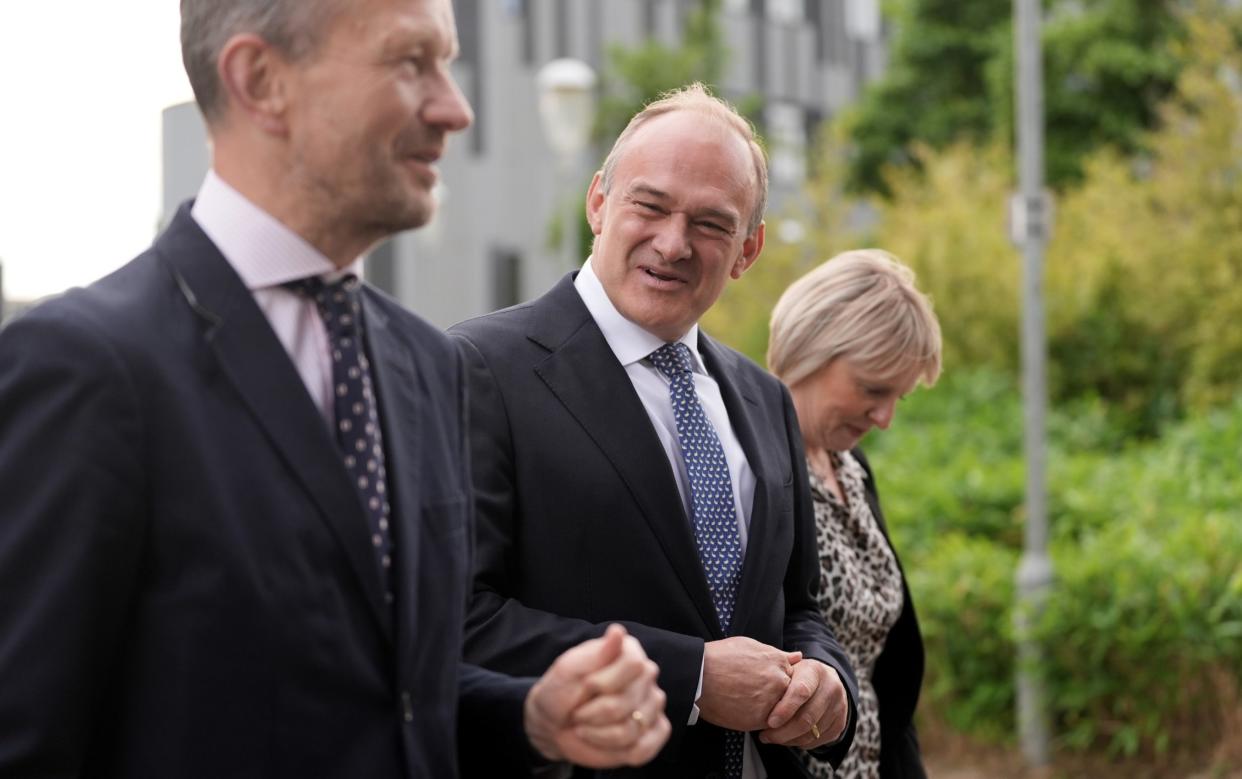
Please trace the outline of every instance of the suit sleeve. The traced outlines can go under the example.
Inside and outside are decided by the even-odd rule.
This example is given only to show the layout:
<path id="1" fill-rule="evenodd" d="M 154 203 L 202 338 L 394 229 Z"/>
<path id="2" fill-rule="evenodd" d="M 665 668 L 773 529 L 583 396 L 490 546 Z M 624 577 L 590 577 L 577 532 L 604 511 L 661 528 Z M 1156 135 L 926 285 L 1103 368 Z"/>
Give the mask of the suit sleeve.
<path id="1" fill-rule="evenodd" d="M 601 636 L 608 625 L 562 616 L 526 606 L 512 595 L 518 590 L 511 562 L 520 531 L 515 495 L 513 449 L 504 398 L 491 371 L 478 349 L 461 334 L 455 334 L 467 366 L 472 464 L 476 515 L 476 546 L 474 593 L 467 615 L 466 659 L 516 675 L 540 676 L 562 652 L 586 640 Z M 645 652 L 661 668 L 658 682 L 668 697 L 667 715 L 674 729 L 669 743 L 675 745 L 685 730 L 699 681 L 704 645 L 703 639 L 627 621 L 620 623 L 642 643 Z"/>
<path id="2" fill-rule="evenodd" d="M 839 767 L 851 744 L 856 725 L 857 681 L 852 667 L 844 650 L 825 624 L 816 601 L 819 587 L 820 573 L 813 505 L 799 426 L 789 392 L 782 386 L 782 403 L 794 477 L 794 493 L 795 543 L 785 581 L 786 616 L 784 625 L 785 649 L 802 651 L 804 656 L 826 663 L 837 671 L 845 687 L 849 701 L 849 712 L 846 730 L 840 739 L 815 751 L 816 756 Z"/>
<path id="3" fill-rule="evenodd" d="M 529 678 L 518 678 L 491 671 L 464 662 L 459 665 L 457 747 L 459 771 L 463 779 L 502 775 L 521 765 L 530 770 L 545 761 L 534 751 L 526 735 L 524 723 L 524 703 L 535 681 Z M 464 361 L 458 364 L 458 419 L 461 425 L 458 455 L 463 486 L 469 491 L 472 477 L 469 450 L 470 415 Z M 475 510 L 472 502 L 468 507 L 467 570 L 472 570 L 476 549 Z M 467 581 L 463 593 L 469 606 L 471 586 Z"/>
<path id="4" fill-rule="evenodd" d="M 547 763 L 531 746 L 524 729 L 523 710 L 526 697 L 534 683 L 533 679 L 511 677 L 466 664 L 461 664 L 459 675 L 458 760 L 462 779 L 512 775 L 516 767 L 521 766 L 529 771 Z"/>
<path id="5" fill-rule="evenodd" d="M 0 775 L 74 776 L 81 770 L 85 749 L 99 723 L 105 686 L 113 676 L 142 546 L 145 484 L 140 459 L 142 428 L 133 385 L 115 350 L 92 324 L 58 301 L 28 314 L 0 332 L 0 566 L 0 712 Z"/>

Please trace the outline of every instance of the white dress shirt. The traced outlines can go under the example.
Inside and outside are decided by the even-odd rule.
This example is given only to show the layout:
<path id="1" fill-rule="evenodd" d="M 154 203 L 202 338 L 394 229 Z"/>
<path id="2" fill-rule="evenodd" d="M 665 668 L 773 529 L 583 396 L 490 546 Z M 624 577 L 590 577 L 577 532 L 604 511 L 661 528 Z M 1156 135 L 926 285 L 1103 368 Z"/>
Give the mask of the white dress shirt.
<path id="1" fill-rule="evenodd" d="M 289 355 L 318 409 L 330 427 L 335 424 L 334 398 L 332 391 L 332 362 L 324 325 L 314 302 L 280 285 L 286 282 L 316 276 L 329 283 L 350 272 L 361 277 L 363 260 L 359 258 L 340 271 L 321 253 L 293 231 L 256 205 L 224 181 L 213 170 L 208 172 L 191 209 L 191 215 L 243 281 Z"/>
<path id="2" fill-rule="evenodd" d="M 687 518 L 693 517 L 688 475 L 682 455 L 669 390 L 670 380 L 646 358 L 666 343 L 622 315 L 613 304 L 593 270 L 589 257 L 574 280 L 575 287 L 610 348 L 626 372 L 655 429 L 672 469 Z M 755 491 L 755 477 L 730 422 L 718 383 L 707 371 L 697 348 L 698 328 L 696 324 L 679 340 L 689 347 L 692 358 L 695 388 L 706 416 L 714 428 L 722 446 L 728 466 L 743 556 L 747 545 L 749 523 Z M 752 738 L 746 738 L 742 779 L 765 779 L 766 772 L 756 753 Z M 700 716 L 697 703 L 702 691 L 702 668 L 689 723 L 694 726 Z"/>

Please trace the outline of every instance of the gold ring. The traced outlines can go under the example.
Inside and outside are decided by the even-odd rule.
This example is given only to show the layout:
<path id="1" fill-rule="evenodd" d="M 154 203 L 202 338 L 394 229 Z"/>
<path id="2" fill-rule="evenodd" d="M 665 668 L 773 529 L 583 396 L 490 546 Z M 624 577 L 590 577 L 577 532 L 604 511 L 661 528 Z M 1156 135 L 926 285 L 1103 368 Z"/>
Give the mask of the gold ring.
<path id="1" fill-rule="evenodd" d="M 641 729 L 645 728 L 646 720 L 645 716 L 642 711 L 635 709 L 631 714 L 631 718 L 638 726 Z"/>
<path id="2" fill-rule="evenodd" d="M 819 740 L 821 736 L 820 730 L 815 723 L 812 723 L 810 727 L 814 739 Z"/>

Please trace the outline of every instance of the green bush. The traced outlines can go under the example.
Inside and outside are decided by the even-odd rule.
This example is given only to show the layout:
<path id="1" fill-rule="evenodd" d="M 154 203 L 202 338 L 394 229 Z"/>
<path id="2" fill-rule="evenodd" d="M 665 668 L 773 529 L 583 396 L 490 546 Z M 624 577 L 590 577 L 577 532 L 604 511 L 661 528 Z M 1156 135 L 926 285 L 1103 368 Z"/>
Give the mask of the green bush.
<path id="1" fill-rule="evenodd" d="M 1048 693 L 1058 744 L 1064 749 L 1126 755 L 1207 755 L 1226 734 L 1221 712 L 1237 710 L 1242 664 L 1242 483 L 1236 466 L 1242 447 L 1242 399 L 1230 406 L 1177 424 L 1158 440 L 1128 445 L 1114 418 L 1096 401 L 1054 408 L 1050 416 L 1049 508 L 1055 584 L 1037 629 L 1047 654 Z M 924 629 L 929 659 L 923 711 L 962 732 L 988 739 L 1008 740 L 1013 731 L 1015 645 L 1013 641 L 1014 577 L 1021 550 L 1023 489 L 1021 404 L 1014 382 L 992 372 L 949 375 L 935 389 L 918 391 L 902 404 L 892 429 L 866 441 L 895 543 L 901 554 Z"/>

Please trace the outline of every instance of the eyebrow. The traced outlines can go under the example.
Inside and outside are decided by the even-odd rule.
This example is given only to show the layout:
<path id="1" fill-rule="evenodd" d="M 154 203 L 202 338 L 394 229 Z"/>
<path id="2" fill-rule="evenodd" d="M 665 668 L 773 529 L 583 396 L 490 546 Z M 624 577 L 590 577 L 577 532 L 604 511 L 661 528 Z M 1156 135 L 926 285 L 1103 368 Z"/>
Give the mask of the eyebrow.
<path id="1" fill-rule="evenodd" d="M 710 207 L 696 210 L 693 215 L 696 218 L 707 217 L 726 222 L 731 230 L 735 230 L 740 223 L 740 218 L 732 212 Z M 644 195 L 659 200 L 667 200 L 670 196 L 665 192 L 651 185 L 642 182 L 638 182 L 631 185 L 627 192 L 627 196 Z"/>
<path id="2" fill-rule="evenodd" d="M 414 49 L 434 49 L 436 59 L 456 60 L 460 53 L 459 42 L 456 36 L 449 38 L 429 29 L 424 25 L 416 25 L 399 22 L 387 35 L 383 43 L 383 49 L 391 55 L 395 55 Z"/>

